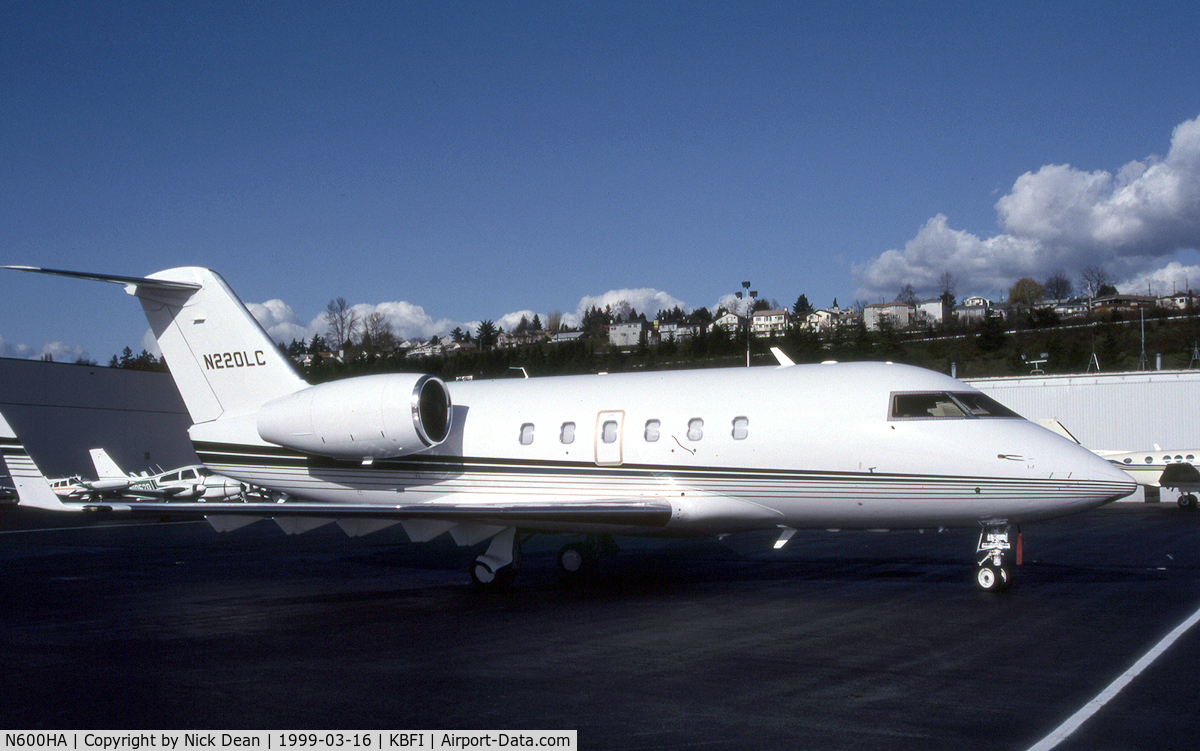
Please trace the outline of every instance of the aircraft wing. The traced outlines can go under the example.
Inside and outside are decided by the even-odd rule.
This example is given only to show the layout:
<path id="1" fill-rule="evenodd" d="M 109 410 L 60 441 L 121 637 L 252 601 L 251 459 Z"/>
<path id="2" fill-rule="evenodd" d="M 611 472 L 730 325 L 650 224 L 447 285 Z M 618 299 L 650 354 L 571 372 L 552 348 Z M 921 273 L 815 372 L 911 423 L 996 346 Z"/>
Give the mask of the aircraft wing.
<path id="1" fill-rule="evenodd" d="M 539 524 L 597 524 L 646 527 L 664 527 L 670 520 L 674 510 L 668 501 L 639 498 L 556 502 L 539 499 L 526 499 L 499 501 L 436 501 L 414 504 L 348 504 L 297 502 L 270 503 L 159 501 L 95 502 L 80 504 L 81 510 L 95 512 L 170 513 L 194 513 L 206 515 L 275 518 L 289 517 L 390 519 L 395 520 L 436 520 L 498 524 L 504 526 L 535 526 Z"/>
<path id="2" fill-rule="evenodd" d="M 188 491 L 188 488 L 180 486 L 170 486 L 158 488 L 129 487 L 122 490 L 120 494 L 120 498 L 135 502 L 141 499 L 164 499 L 176 497 Z"/>
<path id="3" fill-rule="evenodd" d="M 1159 480 L 1159 485 L 1170 488 L 1190 488 L 1200 486 L 1200 472 L 1191 463 L 1171 463 L 1166 466 Z"/>

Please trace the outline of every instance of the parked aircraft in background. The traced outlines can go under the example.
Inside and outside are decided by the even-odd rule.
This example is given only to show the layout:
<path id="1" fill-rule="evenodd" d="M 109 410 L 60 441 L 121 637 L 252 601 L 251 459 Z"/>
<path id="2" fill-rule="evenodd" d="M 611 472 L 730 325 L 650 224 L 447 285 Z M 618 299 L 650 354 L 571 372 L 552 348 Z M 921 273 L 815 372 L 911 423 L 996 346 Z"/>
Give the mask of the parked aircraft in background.
<path id="1" fill-rule="evenodd" d="M 48 479 L 48 482 L 54 493 L 65 499 L 82 500 L 88 498 L 91 492 L 86 486 L 82 477 L 76 476 Z"/>
<path id="2" fill-rule="evenodd" d="M 1200 448 L 1164 451 L 1156 445 L 1152 451 L 1118 452 L 1097 451 L 1099 455 L 1126 471 L 1140 485 L 1157 488 L 1164 487 L 1179 491 L 1178 506 L 1187 509 L 1197 509 L 1197 495 L 1200 491 L 1200 474 L 1195 465 L 1196 458 L 1200 455 Z"/>
<path id="3" fill-rule="evenodd" d="M 399 523 L 416 542 L 449 532 L 461 546 L 489 542 L 470 568 L 477 584 L 508 583 L 519 558 L 518 532 L 580 533 L 584 539 L 559 551 L 560 568 L 573 573 L 593 562 L 601 535 L 697 536 L 767 529 L 777 530 L 779 548 L 799 529 L 979 528 L 977 584 L 986 589 L 1004 589 L 1012 583 L 1010 531 L 1013 526 L 1082 511 L 1128 495 L 1136 487 L 1130 476 L 1081 447 L 1031 423 L 969 386 L 933 371 L 886 363 L 854 363 L 445 383 L 429 374 L 372 375 L 309 386 L 223 280 L 211 270 L 191 267 L 166 270 L 144 278 L 10 267 L 121 284 L 139 299 L 194 423 L 189 435 L 203 464 L 222 474 L 302 500 L 279 503 L 89 503 L 82 509 L 119 511 L 191 508 L 208 514 L 217 527 L 269 517 L 292 533 L 335 521 L 353 535 Z"/>
<path id="4" fill-rule="evenodd" d="M 140 474 L 125 473 L 103 448 L 93 448 L 90 453 L 98 478 L 94 486 L 105 489 L 100 494 L 110 497 L 115 495 L 128 498 L 158 498 L 183 500 L 202 499 L 206 501 L 241 498 L 247 489 L 243 484 L 235 480 L 215 474 L 204 465 L 192 465 L 152 474 L 144 472 Z"/>
<path id="5" fill-rule="evenodd" d="M 85 501 L 131 499 L 228 500 L 243 496 L 246 490 L 242 483 L 216 474 L 202 465 L 193 465 L 156 473 L 128 474 L 122 471 L 101 447 L 90 451 L 98 475 L 95 481 L 76 476 L 46 480 L 54 493 L 66 501 Z"/>
<path id="6" fill-rule="evenodd" d="M 1152 451 L 1128 451 L 1095 450 L 1095 453 L 1125 471 L 1141 486 L 1156 489 L 1164 487 L 1179 491 L 1178 503 L 1181 508 L 1197 509 L 1196 493 L 1200 492 L 1200 473 L 1194 465 L 1196 457 L 1200 455 L 1200 449 L 1165 451 L 1156 444 Z M 1077 438 L 1056 419 L 1045 419 L 1038 421 L 1042 426 L 1078 444 Z"/>

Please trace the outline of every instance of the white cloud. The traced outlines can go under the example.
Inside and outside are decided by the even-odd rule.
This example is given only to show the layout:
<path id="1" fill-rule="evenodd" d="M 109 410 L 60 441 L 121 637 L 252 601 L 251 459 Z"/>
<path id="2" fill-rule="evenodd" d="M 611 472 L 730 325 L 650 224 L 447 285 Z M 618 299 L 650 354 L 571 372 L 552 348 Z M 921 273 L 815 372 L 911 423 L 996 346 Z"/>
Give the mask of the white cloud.
<path id="1" fill-rule="evenodd" d="M 427 339 L 435 335 L 444 337 L 458 324 L 448 319 L 435 319 L 426 313 L 422 306 L 403 301 L 395 301 L 376 304 L 359 304 L 352 307 L 360 321 L 376 312 L 380 312 L 391 325 L 393 333 L 401 340 L 418 339 Z M 318 319 L 323 334 L 325 325 L 323 314 Z"/>
<path id="2" fill-rule="evenodd" d="M 626 302 L 639 313 L 644 313 L 648 319 L 652 319 L 660 310 L 686 307 L 684 303 L 665 292 L 650 288 L 640 288 L 636 289 L 623 289 L 611 290 L 598 296 L 584 296 L 580 300 L 575 314 L 580 321 L 588 309 L 596 307 L 602 310 L 610 305 L 615 308 L 622 302 Z"/>
<path id="3" fill-rule="evenodd" d="M 1120 292 L 1128 294 L 1152 294 L 1158 296 L 1182 292 L 1200 287 L 1200 265 L 1184 265 L 1177 261 L 1172 261 L 1164 267 L 1151 270 L 1117 285 Z"/>
<path id="4" fill-rule="evenodd" d="M 309 339 L 315 331 L 311 322 L 308 326 L 301 325 L 293 309 L 286 303 L 279 299 L 273 299 L 263 303 L 248 303 L 246 307 L 267 332 L 273 341 L 288 344 L 294 339 L 298 341 Z"/>
<path id="5" fill-rule="evenodd" d="M 901 250 L 892 249 L 853 269 L 861 284 L 856 296 L 869 300 L 894 297 L 901 287 L 911 283 L 920 294 L 936 295 L 940 276 L 949 270 L 958 281 L 959 294 L 1008 288 L 1018 277 L 1046 278 L 1059 268 L 1074 274 L 1089 266 L 1103 266 L 1124 281 L 1118 286 L 1137 289 L 1137 282 L 1170 276 L 1163 262 L 1182 250 L 1200 248 L 1200 120 L 1200 116 L 1175 127 L 1168 156 L 1127 163 L 1114 174 L 1101 170 L 1085 172 L 1066 165 L 1048 165 L 1018 177 L 1011 190 L 997 201 L 996 209 L 1002 233 L 986 239 L 951 227 L 943 214 L 930 219 Z"/>
<path id="6" fill-rule="evenodd" d="M 506 331 L 512 331 L 516 329 L 523 317 L 527 319 L 531 324 L 536 313 L 530 310 L 523 310 L 506 314 L 495 321 L 497 327 Z M 543 327 L 546 321 L 542 321 Z"/>
<path id="7" fill-rule="evenodd" d="M 48 354 L 56 362 L 75 362 L 89 354 L 82 347 L 66 344 L 60 341 L 46 342 L 39 348 L 24 344 L 9 344 L 0 337 L 0 357 L 19 359 L 40 359 Z"/>

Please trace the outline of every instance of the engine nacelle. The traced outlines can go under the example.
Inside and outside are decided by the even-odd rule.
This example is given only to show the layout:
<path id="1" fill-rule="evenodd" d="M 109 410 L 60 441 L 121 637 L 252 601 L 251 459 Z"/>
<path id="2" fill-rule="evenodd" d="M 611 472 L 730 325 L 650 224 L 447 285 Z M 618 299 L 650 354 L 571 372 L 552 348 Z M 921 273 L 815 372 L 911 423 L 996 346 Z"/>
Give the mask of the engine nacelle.
<path id="1" fill-rule="evenodd" d="M 267 403 L 260 409 L 257 420 L 258 433 L 263 440 L 306 453 L 355 460 L 404 456 L 438 445 L 445 440 L 451 430 L 451 399 L 445 383 L 432 375 L 384 374 L 358 377 L 313 386 Z"/>

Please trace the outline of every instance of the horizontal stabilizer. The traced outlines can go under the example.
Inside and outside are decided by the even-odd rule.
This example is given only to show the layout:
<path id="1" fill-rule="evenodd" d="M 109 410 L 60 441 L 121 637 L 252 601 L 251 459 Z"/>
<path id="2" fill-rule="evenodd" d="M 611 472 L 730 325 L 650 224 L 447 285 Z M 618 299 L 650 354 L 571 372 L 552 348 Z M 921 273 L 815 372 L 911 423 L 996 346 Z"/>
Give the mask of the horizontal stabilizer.
<path id="1" fill-rule="evenodd" d="M 1038 419 L 1038 424 L 1047 429 L 1077 444 L 1081 443 L 1060 421 L 1050 418 Z"/>
<path id="2" fill-rule="evenodd" d="M 11 269 L 123 285 L 127 293 L 138 298 L 176 385 L 195 425 L 229 417 L 238 417 L 255 412 L 264 404 L 309 386 L 222 278 L 213 271 L 195 266 L 161 270 L 145 278 L 20 266 L 6 266 Z"/>
<path id="3" fill-rule="evenodd" d="M 120 284 L 130 288 L 156 289 L 166 291 L 192 291 L 200 289 L 201 285 L 187 282 L 86 272 L 82 272 L 18 265 L 8 265 L 3 268 L 15 270 L 74 278 L 92 281 L 99 281 Z"/>

